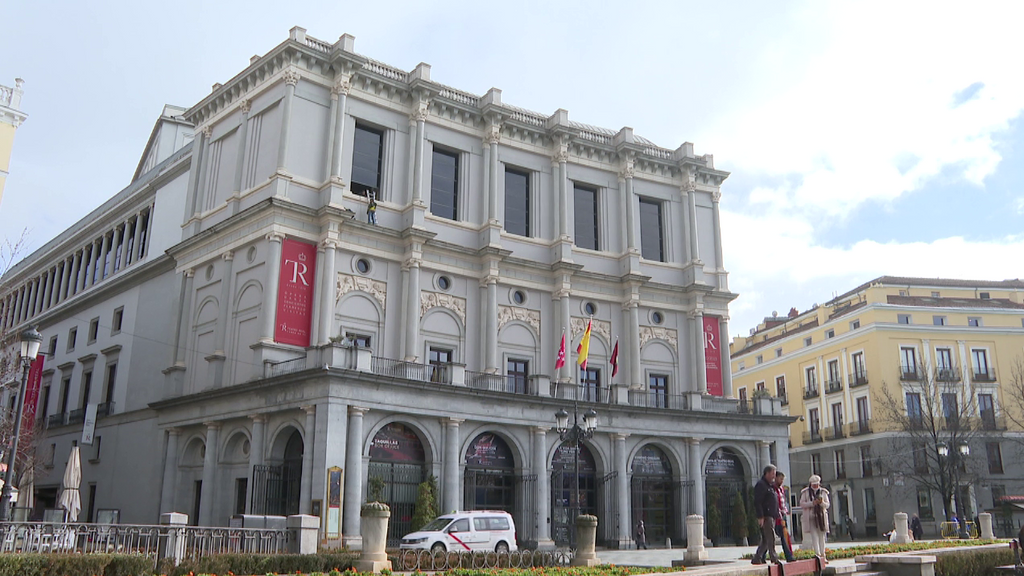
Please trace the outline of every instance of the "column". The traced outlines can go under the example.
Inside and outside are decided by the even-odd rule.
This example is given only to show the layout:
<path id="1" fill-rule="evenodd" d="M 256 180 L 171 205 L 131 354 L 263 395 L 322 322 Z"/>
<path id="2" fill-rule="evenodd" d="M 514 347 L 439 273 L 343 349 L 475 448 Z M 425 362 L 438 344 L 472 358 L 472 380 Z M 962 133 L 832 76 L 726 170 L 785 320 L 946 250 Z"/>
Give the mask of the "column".
<path id="1" fill-rule="evenodd" d="M 691 513 L 705 516 L 705 485 L 704 476 L 701 464 L 701 452 L 700 445 L 703 438 L 693 437 L 687 439 L 688 451 L 688 466 L 690 479 L 694 482 L 693 489 L 693 502 L 694 506 Z"/>
<path id="2" fill-rule="evenodd" d="M 108 272 L 107 267 L 107 258 L 110 251 L 110 246 L 112 238 L 110 235 L 104 234 L 102 241 L 102 247 L 100 257 L 100 267 L 99 280 L 101 281 L 106 277 Z"/>
<path id="3" fill-rule="evenodd" d="M 335 289 L 336 279 L 335 264 L 337 243 L 332 240 L 324 240 L 322 244 L 324 251 L 324 257 L 321 266 L 323 272 L 321 290 L 318 299 L 320 303 L 319 345 L 327 345 L 333 333 L 333 326 L 336 288 Z"/>
<path id="4" fill-rule="evenodd" d="M 235 171 L 233 179 L 233 190 L 236 195 L 240 195 L 243 175 L 243 167 L 247 145 L 247 134 L 249 113 L 251 109 L 251 102 L 247 99 L 243 99 L 239 104 L 239 108 L 241 115 L 238 131 L 238 146 L 237 150 Z"/>
<path id="5" fill-rule="evenodd" d="M 82 249 L 82 263 L 79 284 L 79 291 L 84 290 L 88 285 L 88 281 L 92 268 L 92 258 L 93 256 L 91 243 Z"/>
<path id="6" fill-rule="evenodd" d="M 765 467 L 772 463 L 770 459 L 770 442 L 759 440 L 755 442 L 758 450 L 758 456 L 760 464 L 759 468 L 757 471 L 759 475 L 761 475 Z"/>
<path id="7" fill-rule="evenodd" d="M 180 434 L 180 430 L 176 428 L 168 428 L 165 443 L 166 448 L 163 475 L 160 506 L 160 512 L 163 513 L 174 511 L 174 492 L 176 485 L 178 442 Z"/>
<path id="8" fill-rule="evenodd" d="M 728 324 L 729 316 L 721 316 L 719 321 L 720 327 L 719 339 L 721 343 L 720 347 L 722 359 L 721 358 L 723 381 L 723 397 L 728 398 L 733 398 L 733 393 L 731 363 L 731 353 L 729 343 L 730 341 Z"/>
<path id="9" fill-rule="evenodd" d="M 130 252 L 129 247 L 131 243 L 131 239 L 133 232 L 133 227 L 130 218 L 125 220 L 123 227 L 124 231 L 122 237 L 118 250 L 121 257 L 120 261 L 121 261 L 120 269 L 126 269 L 129 265 Z"/>
<path id="10" fill-rule="evenodd" d="M 415 362 L 419 356 L 419 345 L 418 341 L 419 329 L 420 295 L 420 271 L 419 262 L 411 258 L 404 266 L 408 271 L 408 291 L 406 295 L 405 310 L 405 360 L 409 362 Z"/>
<path id="11" fill-rule="evenodd" d="M 706 362 L 704 347 L 703 324 L 703 312 L 698 309 L 690 313 L 690 317 L 692 325 L 692 348 L 691 352 L 693 359 L 693 364 L 695 371 L 695 382 L 697 386 L 697 392 L 703 394 L 707 394 L 707 385 Z"/>
<path id="12" fill-rule="evenodd" d="M 344 490 L 343 531 L 343 545 L 348 546 L 361 547 L 360 524 L 360 513 L 363 500 L 362 495 L 362 465 L 363 415 L 368 409 L 354 407 L 349 407 L 349 423 L 346 452 L 346 469 L 344 475 L 345 486 Z"/>
<path id="13" fill-rule="evenodd" d="M 97 273 L 101 264 L 100 256 L 102 255 L 102 241 L 99 239 L 95 239 L 91 245 L 91 255 L 90 259 L 92 264 L 91 271 L 88 275 L 87 281 L 89 286 L 92 286 L 96 284 L 98 280 Z"/>
<path id="14" fill-rule="evenodd" d="M 616 433 L 610 435 L 614 445 L 614 456 L 618 473 L 615 478 L 615 488 L 617 495 L 617 536 L 619 548 L 632 548 L 632 518 L 630 514 L 629 471 L 627 450 L 624 442 L 628 435 Z"/>
<path id="15" fill-rule="evenodd" d="M 143 244 L 142 239 L 144 234 L 143 227 L 143 211 L 141 211 L 136 214 L 136 224 L 134 230 L 134 237 L 132 263 L 139 261 L 142 255 L 142 250 Z"/>
<path id="16" fill-rule="evenodd" d="M 547 466 L 547 446 L 546 433 L 549 427 L 537 426 L 532 428 L 534 445 L 532 451 L 533 459 L 532 468 L 537 477 L 536 496 L 534 503 L 535 507 L 536 538 L 540 549 L 550 548 L 554 546 L 550 533 L 550 505 L 551 501 L 550 488 L 550 478 Z"/>
<path id="17" fill-rule="evenodd" d="M 233 288 L 233 251 L 228 251 L 221 254 L 222 264 L 222 272 L 220 296 L 220 312 L 217 319 L 216 328 L 216 350 L 223 354 L 226 348 L 226 344 L 228 328 L 227 324 L 228 320 L 232 313 L 231 307 Z"/>
<path id="18" fill-rule="evenodd" d="M 340 177 L 343 154 L 344 130 L 344 119 L 347 106 L 347 96 L 351 88 L 350 75 L 344 75 L 339 79 L 337 79 L 332 90 L 332 97 L 336 97 L 338 103 L 334 120 L 335 128 L 333 132 L 333 142 L 331 168 L 330 177 Z"/>
<path id="19" fill-rule="evenodd" d="M 74 252 L 71 273 L 69 280 L 68 295 L 69 297 L 77 293 L 78 290 L 79 280 L 81 273 L 81 264 L 82 256 L 81 251 Z"/>
<path id="20" fill-rule="evenodd" d="M 315 427 L 316 405 L 301 407 L 305 412 L 305 423 L 303 439 L 302 472 L 300 490 L 300 514 L 312 514 L 312 491 L 313 457 L 315 442 Z"/>
<path id="21" fill-rule="evenodd" d="M 716 191 L 712 193 L 713 230 L 715 241 L 715 248 L 716 268 L 719 273 L 725 272 L 723 255 L 722 238 L 720 216 L 720 208 L 721 192 Z M 723 282 L 721 279 L 717 287 L 724 289 Z"/>
<path id="22" fill-rule="evenodd" d="M 497 276 L 488 276 L 486 280 L 487 296 L 486 329 L 486 360 L 488 373 L 500 373 L 498 353 L 498 325 L 497 280 Z"/>
<path id="23" fill-rule="evenodd" d="M 409 137 L 414 137 L 415 144 L 413 160 L 412 191 L 413 195 L 412 204 L 419 204 L 424 203 L 423 194 L 424 189 L 423 182 L 424 149 L 425 135 L 425 121 L 427 117 L 429 103 L 421 101 L 416 104 L 413 112 L 410 117 L 416 124 L 416 130 L 415 137 L 411 133 Z"/>
<path id="24" fill-rule="evenodd" d="M 629 335 L 630 359 L 629 361 L 631 385 L 632 388 L 643 388 L 644 383 L 642 369 L 642 364 L 640 358 L 641 351 L 639 317 L 639 310 L 637 301 L 630 301 L 627 305 L 629 317 L 628 333 Z"/>
<path id="25" fill-rule="evenodd" d="M 558 224 L 559 237 L 569 237 L 568 211 L 567 168 L 568 153 L 567 148 L 563 145 L 559 143 L 559 149 L 554 160 L 558 161 L 557 184 L 555 191 L 558 196 L 559 217 Z"/>
<path id="26" fill-rule="evenodd" d="M 111 260 L 109 273 L 111 276 L 117 272 L 122 266 L 123 262 L 120 262 L 119 257 L 121 250 L 121 246 L 124 242 L 123 226 L 119 225 L 114 227 L 113 236 L 111 241 L 110 254 Z M 119 235 L 119 229 L 121 229 L 121 233 Z"/>
<path id="27" fill-rule="evenodd" d="M 148 255 L 148 249 L 151 242 L 152 236 L 154 209 L 154 205 L 150 205 L 147 211 L 145 237 L 145 241 L 140 257 L 144 257 Z"/>
<path id="28" fill-rule="evenodd" d="M 189 325 L 189 320 L 191 312 L 194 277 L 194 269 L 189 269 L 184 272 L 182 280 L 182 286 L 179 296 L 179 311 L 178 325 L 176 329 L 175 346 L 175 351 L 173 360 L 173 364 L 177 366 L 185 366 L 185 360 L 186 342 Z"/>
<path id="29" fill-rule="evenodd" d="M 221 425 L 216 422 L 206 422 L 207 429 L 200 501 L 200 506 L 198 526 L 211 526 L 213 522 L 213 506 L 215 494 L 215 486 L 217 474 L 217 456 L 219 444 L 219 432 Z"/>
<path id="30" fill-rule="evenodd" d="M 288 149 L 288 141 L 290 124 L 290 120 L 294 98 L 295 89 L 300 77 L 299 72 L 293 69 L 288 69 L 284 74 L 283 79 L 286 84 L 285 95 L 282 110 L 282 116 L 277 165 L 279 171 L 285 171 Z"/>
<path id="31" fill-rule="evenodd" d="M 250 475 L 256 466 L 263 465 L 264 439 L 264 431 L 266 420 L 266 416 L 262 414 L 255 414 L 249 416 L 252 421 L 252 430 L 250 442 L 249 461 L 249 469 Z M 246 508 L 246 513 L 252 513 L 252 503 L 253 479 L 251 476 L 247 487 Z"/>
<path id="32" fill-rule="evenodd" d="M 443 463 L 444 470 L 442 503 L 441 510 L 445 512 L 461 509 L 459 496 L 460 482 L 460 476 L 459 472 L 461 460 L 459 447 L 461 442 L 460 431 L 460 424 L 465 420 L 453 418 L 447 418 L 442 421 L 446 430 Z"/>
<path id="33" fill-rule="evenodd" d="M 206 147 L 212 133 L 208 126 L 202 129 L 197 131 L 196 140 L 191 159 L 191 167 L 188 186 L 188 193 L 190 196 L 190 209 L 186 214 L 185 222 L 198 216 L 201 211 L 202 202 L 201 204 L 200 194 L 202 178 L 201 174 L 203 166 L 202 158 L 204 157 Z M 104 250 L 104 260 L 109 247 L 105 245 Z M 106 269 L 104 269 L 104 277 L 106 273 Z M 114 232 L 116 235 L 116 226 Z"/>
<path id="34" fill-rule="evenodd" d="M 273 342 L 275 334 L 276 305 L 277 301 L 280 277 L 280 269 L 283 235 L 276 233 L 271 233 L 266 236 L 269 244 L 269 253 L 267 259 L 267 285 L 263 293 L 262 311 L 262 327 L 260 341 L 265 342 Z"/>
<path id="35" fill-rule="evenodd" d="M 498 145 L 500 141 L 501 124 L 492 121 L 489 126 L 485 141 L 489 150 L 487 161 L 488 161 L 488 182 L 487 199 L 488 213 L 487 215 L 488 221 L 498 222 L 498 183 L 499 174 Z"/>
<path id="36" fill-rule="evenodd" d="M 638 207 L 633 191 L 634 166 L 632 160 L 628 160 L 623 163 L 623 166 L 619 173 L 620 187 L 625 203 L 626 229 L 625 227 L 626 239 L 624 243 L 626 251 L 631 252 L 637 251 L 638 244 L 637 240 L 636 219 L 636 214 Z"/>
<path id="37" fill-rule="evenodd" d="M 690 249 L 690 262 L 700 262 L 700 257 L 698 239 L 696 211 L 696 187 L 694 182 L 688 182 L 685 191 L 688 208 Z"/>
<path id="38" fill-rule="evenodd" d="M 54 284 L 56 280 L 56 267 L 51 267 L 47 273 L 47 281 L 46 290 L 44 294 L 44 310 L 49 309 L 53 304 Z"/>
<path id="39" fill-rule="evenodd" d="M 33 311 L 33 302 L 36 289 L 34 281 L 30 280 L 25 285 L 24 314 L 24 319 L 28 319 L 32 317 Z"/>

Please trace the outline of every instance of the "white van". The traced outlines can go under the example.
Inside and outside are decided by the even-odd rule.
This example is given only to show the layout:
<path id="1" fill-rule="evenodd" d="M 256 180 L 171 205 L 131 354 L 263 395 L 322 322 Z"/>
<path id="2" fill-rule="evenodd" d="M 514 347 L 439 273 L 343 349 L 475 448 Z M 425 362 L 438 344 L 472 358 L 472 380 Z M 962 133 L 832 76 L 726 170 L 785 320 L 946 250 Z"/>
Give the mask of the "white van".
<path id="1" fill-rule="evenodd" d="M 422 527 L 419 531 L 408 534 L 403 537 L 400 545 L 400 549 L 414 549 L 429 550 L 435 553 L 449 551 L 457 552 L 482 551 L 509 552 L 517 550 L 515 526 L 512 516 L 506 511 L 467 511 L 448 514 L 439 517 Z"/>

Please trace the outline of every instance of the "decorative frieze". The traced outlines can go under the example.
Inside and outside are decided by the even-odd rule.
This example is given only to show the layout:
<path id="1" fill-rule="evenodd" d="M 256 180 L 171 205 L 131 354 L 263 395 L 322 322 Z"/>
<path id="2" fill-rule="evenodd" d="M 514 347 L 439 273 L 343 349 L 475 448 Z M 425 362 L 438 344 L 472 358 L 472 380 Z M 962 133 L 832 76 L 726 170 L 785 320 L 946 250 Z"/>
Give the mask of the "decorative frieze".
<path id="1" fill-rule="evenodd" d="M 593 320 L 592 332 L 600 335 L 604 337 L 606 342 L 611 342 L 611 325 L 609 321 L 597 320 Z M 586 329 L 588 319 L 572 317 L 570 321 L 572 339 L 578 335 L 583 333 Z"/>
<path id="2" fill-rule="evenodd" d="M 539 335 L 540 331 L 540 312 L 523 308 L 507 306 L 499 306 L 498 317 L 498 326 L 499 330 L 509 322 L 515 320 L 521 321 L 531 326 Z"/>
<path id="3" fill-rule="evenodd" d="M 363 276 L 356 276 L 342 273 L 338 273 L 337 278 L 337 290 L 335 303 L 339 302 L 342 297 L 349 292 L 358 290 L 372 295 L 378 302 L 382 311 L 386 309 L 386 297 L 387 287 L 385 282 L 373 280 Z"/>
<path id="4" fill-rule="evenodd" d="M 440 307 L 448 309 L 457 315 L 465 326 L 466 320 L 466 299 L 448 294 L 443 293 L 425 292 L 421 294 L 421 319 L 432 307 Z"/>
<path id="5" fill-rule="evenodd" d="M 658 339 L 668 342 L 674 350 L 678 350 L 677 330 L 660 327 L 640 326 L 640 339 L 641 347 L 651 340 Z"/>

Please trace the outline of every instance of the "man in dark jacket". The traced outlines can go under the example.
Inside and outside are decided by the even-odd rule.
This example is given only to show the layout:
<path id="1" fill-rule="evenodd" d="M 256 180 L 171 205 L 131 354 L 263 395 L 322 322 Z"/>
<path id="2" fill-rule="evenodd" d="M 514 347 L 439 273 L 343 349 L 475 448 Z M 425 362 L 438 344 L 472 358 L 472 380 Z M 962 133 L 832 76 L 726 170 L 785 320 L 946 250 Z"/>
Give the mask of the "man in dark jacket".
<path id="1" fill-rule="evenodd" d="M 774 530 L 777 519 L 781 518 L 777 494 L 774 488 L 774 482 L 776 474 L 776 466 L 769 464 L 764 468 L 762 476 L 754 488 L 754 512 L 762 534 L 761 541 L 752 559 L 752 564 L 765 564 L 765 558 L 766 552 L 772 563 L 780 564 L 775 548 L 775 534 Z"/>

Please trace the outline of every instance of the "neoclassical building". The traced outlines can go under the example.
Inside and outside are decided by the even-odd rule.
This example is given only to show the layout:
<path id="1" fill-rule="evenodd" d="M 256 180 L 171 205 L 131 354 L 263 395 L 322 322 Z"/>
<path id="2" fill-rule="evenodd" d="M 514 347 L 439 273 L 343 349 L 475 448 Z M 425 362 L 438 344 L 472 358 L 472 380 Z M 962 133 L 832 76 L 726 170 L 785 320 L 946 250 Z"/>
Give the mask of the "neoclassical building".
<path id="1" fill-rule="evenodd" d="M 599 539 L 609 546 L 630 547 L 635 523 L 643 518 L 652 544 L 684 540 L 684 516 L 723 504 L 769 460 L 788 468 L 789 421 L 776 402 L 752 407 L 733 398 L 726 336 L 730 293 L 722 253 L 718 199 L 726 174 L 687 143 L 671 151 L 624 129 L 608 130 L 571 121 L 565 109 L 546 116 L 504 103 L 497 88 L 478 96 L 434 82 L 426 63 L 406 72 L 357 54 L 349 34 L 331 45 L 292 28 L 289 38 L 187 109 L 166 106 L 153 131 L 132 183 L 6 274 L 0 312 L 7 334 L 38 324 L 47 354 L 39 391 L 37 452 L 45 463 L 34 479 L 38 508 L 52 506 L 72 441 L 93 440 L 84 446 L 83 519 L 118 510 L 121 522 L 154 523 L 161 512 L 181 511 L 200 525 L 226 525 L 234 514 L 316 513 L 327 544 L 359 546 L 359 505 L 377 493 L 392 506 L 391 542 L 409 529 L 418 484 L 433 476 L 440 487 L 441 509 L 506 509 L 517 521 L 520 542 L 548 546 L 568 540 L 577 449 L 559 439 L 554 413 L 596 410 L 600 426 L 579 448 L 580 509 L 599 516 Z M 589 322 L 593 329 L 587 370 L 579 370 L 574 352 Z M 569 358 L 563 369 L 554 369 L 563 333 Z M 717 485 L 722 502 L 706 502 L 706 490 Z M 618 375 L 609 361 L 618 341 Z"/>

